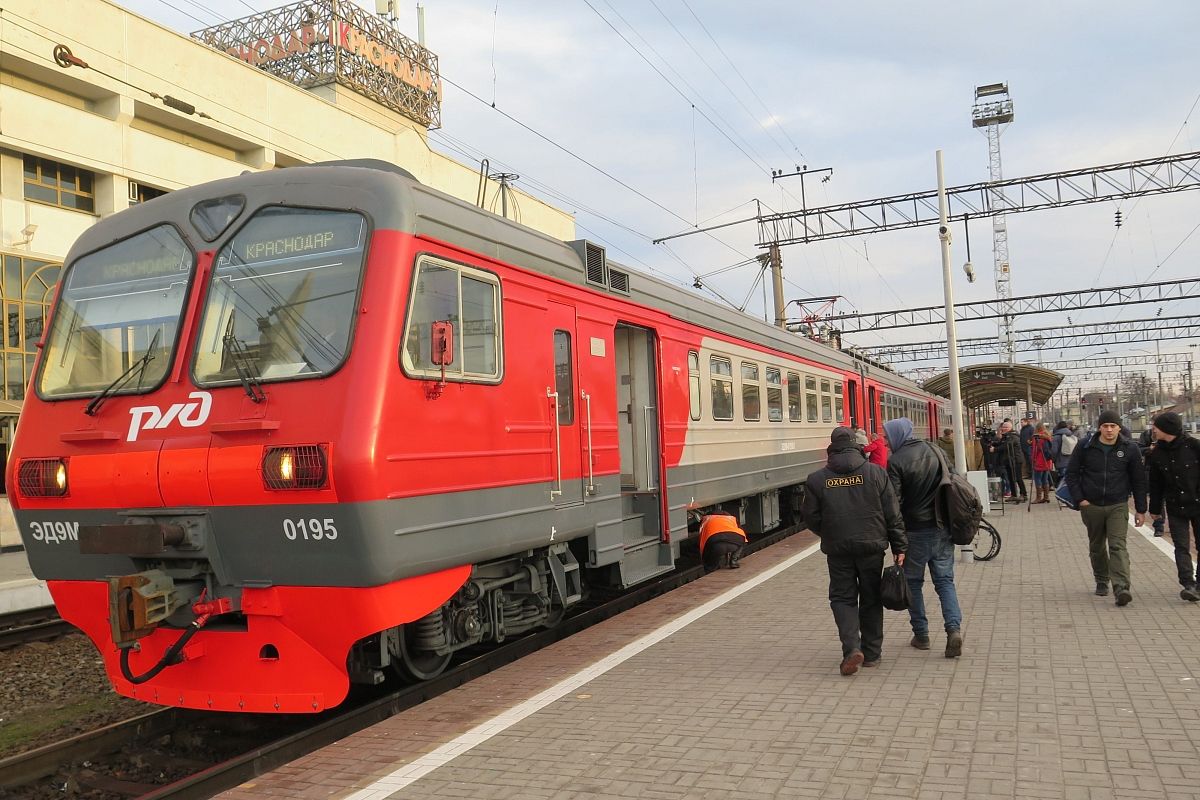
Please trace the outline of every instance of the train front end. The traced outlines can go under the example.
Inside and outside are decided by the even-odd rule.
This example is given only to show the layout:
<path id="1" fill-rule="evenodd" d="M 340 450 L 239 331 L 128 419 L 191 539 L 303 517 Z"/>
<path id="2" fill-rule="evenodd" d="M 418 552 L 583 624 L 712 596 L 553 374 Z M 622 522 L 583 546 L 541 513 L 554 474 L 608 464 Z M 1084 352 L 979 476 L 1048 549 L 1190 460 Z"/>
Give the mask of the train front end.
<path id="1" fill-rule="evenodd" d="M 372 520 L 371 464 L 385 384 L 380 371 L 397 360 L 394 340 L 377 332 L 400 327 L 404 303 L 408 277 L 393 265 L 412 262 L 395 219 L 380 221 L 360 200 L 387 197 L 389 180 L 360 169 L 308 168 L 237 178 L 180 191 L 102 221 L 84 235 L 69 256 L 5 476 L 33 573 L 46 581 L 61 615 L 86 633 L 98 648 L 119 693 L 158 704 L 231 711 L 313 712 L 339 704 L 349 689 L 347 656 L 356 640 L 429 614 L 460 588 L 471 567 L 442 564 L 398 573 L 378 559 L 379 526 Z"/>

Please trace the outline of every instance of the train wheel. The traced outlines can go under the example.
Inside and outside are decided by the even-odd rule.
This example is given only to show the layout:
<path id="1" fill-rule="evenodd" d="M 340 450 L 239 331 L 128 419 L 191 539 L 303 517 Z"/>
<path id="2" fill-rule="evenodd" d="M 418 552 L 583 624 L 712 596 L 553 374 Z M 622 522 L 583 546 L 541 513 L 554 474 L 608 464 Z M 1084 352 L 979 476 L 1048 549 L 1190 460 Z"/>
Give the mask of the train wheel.
<path id="1" fill-rule="evenodd" d="M 399 639 L 400 650 L 396 667 L 397 671 L 404 679 L 414 682 L 420 682 L 436 678 L 445 670 L 451 659 L 451 654 L 440 655 L 434 652 L 420 649 L 414 646 L 412 641 L 415 633 L 415 625 L 403 625 Z"/>

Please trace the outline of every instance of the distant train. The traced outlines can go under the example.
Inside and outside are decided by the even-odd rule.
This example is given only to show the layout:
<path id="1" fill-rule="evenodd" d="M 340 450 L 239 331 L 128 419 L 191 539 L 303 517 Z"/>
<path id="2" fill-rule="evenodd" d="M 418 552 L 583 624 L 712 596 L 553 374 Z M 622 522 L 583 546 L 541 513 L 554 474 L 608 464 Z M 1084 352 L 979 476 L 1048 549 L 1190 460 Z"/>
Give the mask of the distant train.
<path id="1" fill-rule="evenodd" d="M 33 572 L 47 582 L 61 615 L 93 639 L 117 692 L 157 704 L 229 711 L 315 712 L 341 703 L 353 682 L 377 683 L 391 670 L 415 680 L 436 676 L 459 649 L 553 624 L 592 587 L 626 587 L 672 569 L 701 512 L 717 505 L 735 511 L 750 534 L 793 521 L 801 483 L 823 459 L 832 426 L 852 423 L 877 432 L 885 419 L 907 415 L 927 437 L 946 419 L 946 403 L 888 371 L 736 313 L 658 279 L 617 267 L 593 243 L 561 242 L 428 188 L 397 167 L 377 161 L 349 161 L 249 174 L 175 192 L 105 219 L 86 232 L 70 251 L 8 465 L 7 484 Z"/>

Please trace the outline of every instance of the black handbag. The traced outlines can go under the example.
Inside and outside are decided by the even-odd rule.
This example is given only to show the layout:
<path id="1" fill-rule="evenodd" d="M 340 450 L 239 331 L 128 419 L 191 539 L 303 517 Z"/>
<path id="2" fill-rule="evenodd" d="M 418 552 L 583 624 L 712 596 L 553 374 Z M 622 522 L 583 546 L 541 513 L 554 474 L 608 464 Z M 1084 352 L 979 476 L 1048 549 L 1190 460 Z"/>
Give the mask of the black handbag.
<path id="1" fill-rule="evenodd" d="M 909 588 L 902 566 L 893 565 L 884 568 L 881 579 L 881 600 L 884 607 L 888 609 L 900 611 L 909 609 L 910 603 L 910 595 Z"/>

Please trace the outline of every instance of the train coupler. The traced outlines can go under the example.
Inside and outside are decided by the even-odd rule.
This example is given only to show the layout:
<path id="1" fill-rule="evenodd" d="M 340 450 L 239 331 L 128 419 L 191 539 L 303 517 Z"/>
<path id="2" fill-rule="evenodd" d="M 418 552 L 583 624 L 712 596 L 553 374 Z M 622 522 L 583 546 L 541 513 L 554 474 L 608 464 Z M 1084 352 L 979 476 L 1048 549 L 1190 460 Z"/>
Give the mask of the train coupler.
<path id="1" fill-rule="evenodd" d="M 147 635 L 183 605 L 172 577 L 159 570 L 149 570 L 140 573 L 109 578 L 109 618 L 111 625 L 113 642 L 117 647 L 126 648 Z"/>

